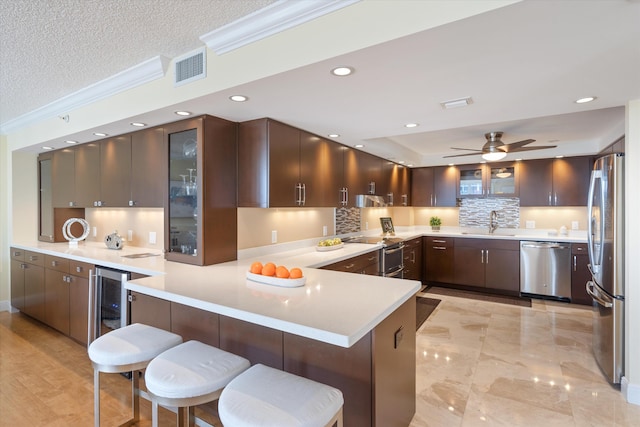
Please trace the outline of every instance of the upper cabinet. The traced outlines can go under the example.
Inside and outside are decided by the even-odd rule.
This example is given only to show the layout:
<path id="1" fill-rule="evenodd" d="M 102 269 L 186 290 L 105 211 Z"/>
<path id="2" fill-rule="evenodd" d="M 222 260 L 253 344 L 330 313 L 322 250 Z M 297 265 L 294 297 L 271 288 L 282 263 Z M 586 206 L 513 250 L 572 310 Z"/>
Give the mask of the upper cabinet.
<path id="1" fill-rule="evenodd" d="M 238 163 L 239 167 L 238 182 L 238 205 L 244 207 L 333 207 L 340 206 L 344 196 L 341 192 L 343 176 L 343 150 L 341 145 L 271 119 L 259 119 L 240 123 L 239 128 Z"/>
<path id="2" fill-rule="evenodd" d="M 237 124 L 221 119 L 209 116 L 204 116 L 170 124 L 165 127 L 169 157 L 169 167 L 167 189 L 169 209 L 165 209 L 165 256 L 167 260 L 199 265 L 209 265 L 237 259 L 237 205 L 236 201 L 237 149 Z"/>
<path id="3" fill-rule="evenodd" d="M 458 175 L 458 169 L 453 166 L 443 166 L 441 167 L 432 167 L 416 168 L 411 170 L 411 205 L 423 207 L 456 207 L 456 191 Z"/>
<path id="4" fill-rule="evenodd" d="M 384 186 L 382 195 L 384 195 L 387 204 L 393 206 L 408 206 L 410 203 L 409 197 L 410 189 L 410 169 L 402 165 L 397 164 L 393 162 L 382 160 L 382 178 Z"/>
<path id="5" fill-rule="evenodd" d="M 520 162 L 519 167 L 521 176 L 520 185 L 520 206 L 585 206 L 587 202 L 590 172 L 592 167 L 592 158 L 588 156 L 580 156 L 555 159 L 540 159 Z"/>
<path id="6" fill-rule="evenodd" d="M 125 207 L 129 206 L 144 207 L 164 207 L 165 179 L 167 159 L 162 128 L 151 128 L 146 130 L 102 140 L 52 152 L 50 167 L 52 189 L 51 200 L 53 208 Z"/>
<path id="7" fill-rule="evenodd" d="M 490 164 L 464 165 L 459 167 L 459 176 L 457 190 L 457 197 L 481 197 L 485 196 L 498 197 L 517 197 L 519 193 L 519 172 L 516 163 L 492 163 Z"/>

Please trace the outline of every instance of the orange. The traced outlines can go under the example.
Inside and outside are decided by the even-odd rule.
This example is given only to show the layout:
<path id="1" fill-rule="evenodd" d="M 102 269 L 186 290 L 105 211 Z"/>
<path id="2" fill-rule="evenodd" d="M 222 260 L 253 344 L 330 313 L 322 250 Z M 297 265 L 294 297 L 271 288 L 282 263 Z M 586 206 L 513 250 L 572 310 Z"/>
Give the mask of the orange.
<path id="1" fill-rule="evenodd" d="M 302 270 L 299 268 L 292 268 L 290 271 L 290 276 L 288 276 L 292 279 L 297 279 L 303 277 Z"/>
<path id="2" fill-rule="evenodd" d="M 253 262 L 251 265 L 250 272 L 256 274 L 261 274 L 262 272 L 263 266 L 261 262 Z"/>
<path id="3" fill-rule="evenodd" d="M 262 269 L 261 274 L 267 276 L 274 276 L 276 273 L 276 268 L 275 264 L 269 262 L 264 265 Z"/>
<path id="4" fill-rule="evenodd" d="M 278 266 L 276 269 L 276 276 L 279 278 L 289 278 L 290 274 L 288 269 L 286 267 L 282 266 Z"/>

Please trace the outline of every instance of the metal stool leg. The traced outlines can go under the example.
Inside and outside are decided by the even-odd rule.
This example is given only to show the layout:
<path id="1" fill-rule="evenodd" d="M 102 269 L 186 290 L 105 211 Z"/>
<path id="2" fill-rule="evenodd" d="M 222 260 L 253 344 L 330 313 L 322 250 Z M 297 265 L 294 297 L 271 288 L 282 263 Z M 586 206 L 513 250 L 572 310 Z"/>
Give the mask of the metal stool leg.
<path id="1" fill-rule="evenodd" d="M 133 416 L 131 422 L 135 423 L 139 421 L 140 405 L 140 398 L 139 379 L 140 371 L 131 371 L 132 379 L 132 398 Z"/>
<path id="2" fill-rule="evenodd" d="M 100 372 L 94 368 L 94 427 L 100 427 Z"/>

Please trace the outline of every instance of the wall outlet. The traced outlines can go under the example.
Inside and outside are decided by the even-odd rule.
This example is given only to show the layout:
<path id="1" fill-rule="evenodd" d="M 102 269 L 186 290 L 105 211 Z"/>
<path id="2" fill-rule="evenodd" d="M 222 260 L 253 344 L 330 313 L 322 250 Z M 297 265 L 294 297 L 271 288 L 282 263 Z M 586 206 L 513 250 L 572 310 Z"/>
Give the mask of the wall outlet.
<path id="1" fill-rule="evenodd" d="M 93 237 L 97 237 L 97 228 L 95 225 L 92 230 L 92 235 Z"/>
<path id="2" fill-rule="evenodd" d="M 328 228 L 325 224 L 322 228 L 322 236 L 327 236 L 328 232 Z"/>
<path id="3" fill-rule="evenodd" d="M 128 230 L 127 235 L 127 239 L 128 241 L 132 241 L 133 239 L 133 230 Z"/>
<path id="4" fill-rule="evenodd" d="M 149 236 L 148 241 L 149 239 L 149 244 L 155 244 L 157 243 L 156 239 L 157 240 L 156 232 L 151 231 L 150 233 L 149 231 Z"/>
<path id="5" fill-rule="evenodd" d="M 574 230 L 579 230 L 579 221 L 572 221 L 571 224 L 571 229 Z"/>
<path id="6" fill-rule="evenodd" d="M 271 243 L 277 243 L 277 230 L 272 230 L 271 235 Z"/>
<path id="7" fill-rule="evenodd" d="M 535 229 L 535 221 L 533 220 L 527 220 L 526 223 L 526 228 L 529 229 Z"/>

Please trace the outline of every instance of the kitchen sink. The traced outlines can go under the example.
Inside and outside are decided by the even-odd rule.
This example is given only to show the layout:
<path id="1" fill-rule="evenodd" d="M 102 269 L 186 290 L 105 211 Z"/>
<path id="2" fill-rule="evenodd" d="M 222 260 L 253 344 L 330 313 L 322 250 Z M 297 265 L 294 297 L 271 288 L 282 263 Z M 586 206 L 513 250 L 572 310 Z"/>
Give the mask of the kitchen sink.
<path id="1" fill-rule="evenodd" d="M 161 254 L 155 253 L 138 253 L 136 254 L 123 255 L 120 257 L 124 258 L 128 258 L 133 259 L 150 257 L 154 256 L 158 256 Z"/>
<path id="2" fill-rule="evenodd" d="M 496 236 L 515 237 L 516 235 L 517 234 L 503 233 L 495 233 L 491 234 L 487 232 L 461 232 L 461 234 L 465 235 L 469 235 L 488 236 Z"/>

